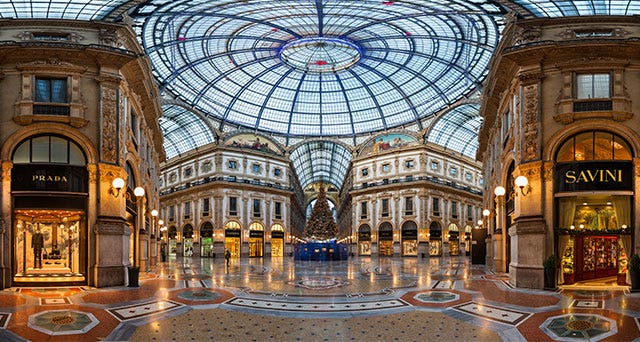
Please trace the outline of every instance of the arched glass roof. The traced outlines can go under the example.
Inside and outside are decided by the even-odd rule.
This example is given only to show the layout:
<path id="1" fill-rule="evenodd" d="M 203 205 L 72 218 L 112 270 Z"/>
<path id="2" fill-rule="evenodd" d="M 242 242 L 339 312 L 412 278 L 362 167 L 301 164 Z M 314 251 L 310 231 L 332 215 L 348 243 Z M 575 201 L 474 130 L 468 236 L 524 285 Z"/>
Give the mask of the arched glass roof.
<path id="1" fill-rule="evenodd" d="M 211 130 L 198 115 L 187 109 L 181 106 L 175 105 L 162 105 L 163 115 L 159 120 L 160 126 L 162 130 L 164 138 L 163 146 L 166 153 L 167 159 L 169 159 L 209 143 L 214 142 L 214 136 Z"/>
<path id="2" fill-rule="evenodd" d="M 267 0 L 227 1 L 192 0 L 157 0 L 140 6 L 131 15 L 138 21 L 137 29 L 161 86 L 186 102 L 226 123 L 291 136 L 348 136 L 391 128 L 410 123 L 416 123 L 453 103 L 477 88 L 485 78 L 489 60 L 499 38 L 499 23 L 504 12 L 498 6 L 482 1 L 451 0 L 431 1 L 399 1 L 361 0 L 357 1 Z"/>
<path id="3" fill-rule="evenodd" d="M 479 114 L 480 104 L 466 104 L 455 107 L 443 114 L 433 125 L 426 140 L 475 159 L 477 148 L 478 150 L 478 135 L 482 122 L 482 118 Z"/>
<path id="4" fill-rule="evenodd" d="M 111 0 L 69 0 L 65 1 L 59 0 L 35 0 L 33 1 L 0 1 L 0 18 L 20 18 L 29 19 L 33 18 L 44 19 L 60 19 L 83 20 L 112 20 L 120 16 L 123 10 L 141 1 Z"/>
<path id="5" fill-rule="evenodd" d="M 585 16 L 596 15 L 635 15 L 640 14 L 640 1 L 636 0 L 574 0 L 570 1 L 566 0 L 513 0 L 513 2 L 521 6 L 532 13 L 534 16 L 541 17 Z"/>
<path id="6" fill-rule="evenodd" d="M 306 188 L 309 185 L 316 182 L 322 182 L 335 185 L 339 190 L 345 178 L 348 167 L 352 157 L 351 151 L 345 147 L 335 142 L 318 140 L 304 143 L 294 148 L 290 155 L 293 166 L 298 176 L 302 188 Z"/>

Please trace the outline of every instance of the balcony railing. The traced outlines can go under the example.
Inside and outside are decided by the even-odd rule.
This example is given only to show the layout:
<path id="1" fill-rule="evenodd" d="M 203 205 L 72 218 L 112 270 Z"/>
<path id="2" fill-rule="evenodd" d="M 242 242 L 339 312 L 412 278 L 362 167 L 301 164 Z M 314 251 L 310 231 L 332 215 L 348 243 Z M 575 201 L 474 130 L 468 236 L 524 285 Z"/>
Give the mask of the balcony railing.
<path id="1" fill-rule="evenodd" d="M 389 181 L 383 181 L 367 183 L 364 183 L 360 186 L 355 186 L 350 190 L 359 190 L 373 187 L 378 186 L 385 186 L 390 184 L 405 183 L 424 181 L 440 185 L 448 186 L 453 188 L 471 193 L 475 195 L 482 195 L 482 191 L 474 189 L 468 186 L 459 184 L 455 182 L 440 179 L 436 177 L 430 176 L 422 176 L 420 177 L 406 178 L 402 178 L 392 179 Z"/>
<path id="2" fill-rule="evenodd" d="M 234 176 L 221 176 L 219 177 L 207 177 L 198 181 L 190 182 L 161 191 L 160 194 L 162 196 L 194 187 L 215 182 L 241 183 L 246 184 L 265 187 L 288 191 L 294 190 L 290 187 L 283 186 L 278 184 L 270 183 L 247 179 L 238 179 Z"/>

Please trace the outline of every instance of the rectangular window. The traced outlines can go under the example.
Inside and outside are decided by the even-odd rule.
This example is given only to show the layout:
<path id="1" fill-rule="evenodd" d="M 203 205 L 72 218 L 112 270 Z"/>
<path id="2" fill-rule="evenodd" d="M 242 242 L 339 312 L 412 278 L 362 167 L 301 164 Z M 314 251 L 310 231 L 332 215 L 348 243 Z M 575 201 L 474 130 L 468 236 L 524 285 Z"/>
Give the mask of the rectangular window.
<path id="1" fill-rule="evenodd" d="M 138 138 L 138 117 L 133 110 L 130 113 L 130 129 L 132 133 L 132 137 L 137 144 Z"/>
<path id="2" fill-rule="evenodd" d="M 282 219 L 282 203 L 280 202 L 275 202 L 275 219 Z"/>
<path id="3" fill-rule="evenodd" d="M 382 171 L 385 172 L 389 172 L 390 170 L 390 164 L 386 163 L 388 164 L 383 164 L 382 167 Z"/>
<path id="4" fill-rule="evenodd" d="M 184 219 L 189 219 L 191 216 L 191 202 L 185 202 L 184 205 Z"/>
<path id="5" fill-rule="evenodd" d="M 258 164 L 252 164 L 252 171 L 255 173 L 260 173 L 261 171 L 261 166 Z"/>
<path id="6" fill-rule="evenodd" d="M 282 170 L 279 168 L 275 168 L 274 171 L 274 176 L 279 177 L 282 175 Z"/>
<path id="7" fill-rule="evenodd" d="M 67 103 L 67 79 L 36 78 L 36 94 L 35 102 L 62 103 Z"/>
<path id="8" fill-rule="evenodd" d="M 254 199 L 253 202 L 253 217 L 261 217 L 261 200 L 259 199 Z"/>
<path id="9" fill-rule="evenodd" d="M 237 216 L 238 215 L 237 206 L 237 197 L 230 197 L 229 200 L 229 215 L 233 216 Z"/>
<path id="10" fill-rule="evenodd" d="M 175 221 L 175 205 L 174 207 L 173 205 L 169 207 L 169 221 Z"/>
<path id="11" fill-rule="evenodd" d="M 413 168 L 414 166 L 414 161 L 412 160 L 409 160 L 405 161 L 405 167 L 408 168 Z"/>
<path id="12" fill-rule="evenodd" d="M 511 114 L 508 110 L 503 114 L 502 125 L 502 137 L 503 141 L 507 140 L 509 136 L 509 132 L 511 125 Z"/>
<path id="13" fill-rule="evenodd" d="M 439 198 L 433 198 L 432 205 L 432 209 L 434 217 L 435 216 L 439 216 L 440 214 L 440 205 Z"/>
<path id="14" fill-rule="evenodd" d="M 381 206 L 382 206 L 381 211 L 382 218 L 383 217 L 388 217 L 389 215 L 389 199 L 382 199 Z"/>
<path id="15" fill-rule="evenodd" d="M 457 218 L 458 216 L 458 203 L 454 201 L 451 205 L 451 212 L 452 218 Z"/>
<path id="16" fill-rule="evenodd" d="M 366 219 L 368 215 L 367 208 L 367 202 L 361 202 L 361 219 Z"/>
<path id="17" fill-rule="evenodd" d="M 67 84 L 67 79 L 36 78 L 35 100 L 36 104 L 33 105 L 33 114 L 69 116 L 70 114 L 70 110 L 68 105 Z"/>
<path id="18" fill-rule="evenodd" d="M 237 169 L 237 162 L 233 160 L 229 160 L 228 163 L 228 168 L 231 169 Z"/>
<path id="19" fill-rule="evenodd" d="M 453 177 L 457 177 L 458 173 L 458 171 L 456 167 L 450 167 L 450 175 Z"/>
<path id="20" fill-rule="evenodd" d="M 581 74 L 576 76 L 576 95 L 577 99 L 610 98 L 610 74 Z"/>
<path id="21" fill-rule="evenodd" d="M 185 177 L 191 177 L 193 172 L 193 169 L 190 167 L 189 167 L 185 169 Z"/>
<path id="22" fill-rule="evenodd" d="M 405 215 L 413 215 L 413 197 L 405 197 Z"/>
<path id="23" fill-rule="evenodd" d="M 473 221 L 473 207 L 471 205 L 467 205 L 467 220 L 469 221 Z"/>
<path id="24" fill-rule="evenodd" d="M 435 171 L 439 169 L 439 163 L 436 161 L 432 161 L 431 164 L 431 170 L 434 170 Z"/>
<path id="25" fill-rule="evenodd" d="M 202 215 L 205 216 L 209 216 L 210 212 L 210 202 L 209 198 L 204 198 L 202 204 L 203 205 L 202 210 Z"/>
<path id="26" fill-rule="evenodd" d="M 367 176 L 368 174 L 368 168 L 363 168 L 361 172 L 362 172 L 362 176 Z"/>

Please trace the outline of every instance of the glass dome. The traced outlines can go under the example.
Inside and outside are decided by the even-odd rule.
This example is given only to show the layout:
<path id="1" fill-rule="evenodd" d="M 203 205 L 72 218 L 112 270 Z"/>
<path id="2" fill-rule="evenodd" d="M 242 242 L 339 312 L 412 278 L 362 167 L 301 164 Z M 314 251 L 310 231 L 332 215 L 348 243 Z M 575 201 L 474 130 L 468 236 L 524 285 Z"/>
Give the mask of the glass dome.
<path id="1" fill-rule="evenodd" d="M 428 141 L 439 145 L 474 159 L 478 148 L 478 134 L 483 121 L 479 114 L 480 104 L 463 104 L 452 109 L 441 115 L 434 124 L 429 133 L 427 139 Z"/>
<path id="2" fill-rule="evenodd" d="M 169 159 L 212 142 L 215 140 L 212 129 L 205 124 L 203 119 L 193 112 L 179 105 L 162 105 L 163 116 L 158 120 L 164 137 L 163 145 L 167 159 Z"/>
<path id="3" fill-rule="evenodd" d="M 298 176 L 301 185 L 303 189 L 312 183 L 321 182 L 334 185 L 338 189 L 340 189 L 345 178 L 350 163 L 352 158 L 352 153 L 349 149 L 342 145 L 331 141 L 321 141 L 317 140 L 303 143 L 293 148 L 290 158 Z"/>
<path id="4" fill-rule="evenodd" d="M 498 42 L 503 9 L 488 2 L 455 0 L 437 1 L 347 1 L 251 0 L 245 1 L 158 0 L 140 5 L 132 12 L 143 45 L 149 56 L 160 86 L 188 104 L 218 120 L 222 131 L 226 124 L 292 136 L 352 136 L 412 124 L 421 126 L 421 119 L 429 117 L 477 89 L 485 78 L 489 60 Z"/>

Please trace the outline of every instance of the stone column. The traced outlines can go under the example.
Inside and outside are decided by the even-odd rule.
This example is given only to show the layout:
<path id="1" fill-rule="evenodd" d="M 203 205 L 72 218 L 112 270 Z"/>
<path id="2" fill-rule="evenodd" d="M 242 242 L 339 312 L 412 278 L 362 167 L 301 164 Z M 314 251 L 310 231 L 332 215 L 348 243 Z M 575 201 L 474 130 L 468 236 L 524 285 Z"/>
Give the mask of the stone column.
<path id="1" fill-rule="evenodd" d="M 0 189 L 1 189 L 0 196 L 0 290 L 11 286 L 11 273 L 10 260 L 12 244 L 11 236 L 13 231 L 11 217 L 11 195 L 10 191 L 11 187 L 11 172 L 13 164 L 11 161 L 2 162 Z"/>

